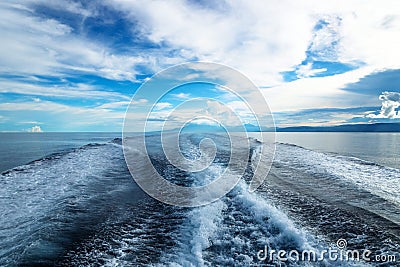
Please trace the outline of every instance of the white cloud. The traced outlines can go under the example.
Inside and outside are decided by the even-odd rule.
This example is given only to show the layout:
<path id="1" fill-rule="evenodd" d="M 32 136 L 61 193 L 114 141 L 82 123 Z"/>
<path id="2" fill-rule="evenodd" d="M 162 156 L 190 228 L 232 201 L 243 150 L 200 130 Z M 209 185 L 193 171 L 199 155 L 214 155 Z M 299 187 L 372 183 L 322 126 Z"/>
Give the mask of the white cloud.
<path id="1" fill-rule="evenodd" d="M 172 96 L 179 99 L 188 99 L 190 98 L 190 94 L 186 93 L 179 93 L 177 94 L 171 94 L 171 96 Z"/>
<path id="2" fill-rule="evenodd" d="M 215 120 L 204 118 L 198 118 L 200 119 L 196 119 L 190 122 L 191 123 L 201 125 L 206 125 L 219 126 L 219 124 L 214 121 Z"/>
<path id="3" fill-rule="evenodd" d="M 8 74 L 19 75 L 43 75 L 58 76 L 70 71 L 83 72 L 98 75 L 107 78 L 117 80 L 129 80 L 134 81 L 136 73 L 135 68 L 136 64 L 146 63 L 146 56 L 126 55 L 119 55 L 115 54 L 105 45 L 88 40 L 81 36 L 73 33 L 70 27 L 54 19 L 46 19 L 35 16 L 33 12 L 25 6 L 6 3 L 0 3 L 0 12 L 3 19 L 0 22 L 0 32 L 2 36 L 2 41 L 0 44 L 0 51 L 2 51 L 0 59 L 0 72 Z M 77 12 L 85 13 L 82 8 L 76 5 L 73 9 Z M 88 10 L 85 15 L 90 15 Z"/>
<path id="4" fill-rule="evenodd" d="M 125 112 L 117 111 L 113 111 L 108 109 L 102 108 L 93 108 L 87 107 L 71 106 L 50 101 L 41 101 L 39 102 L 10 102 L 0 103 L 0 110 L 7 112 L 11 111 L 13 112 L 22 111 L 26 111 L 31 113 L 37 111 L 43 111 L 49 114 L 53 117 L 63 114 L 66 116 L 72 116 L 78 121 L 87 121 L 87 122 L 99 120 L 116 119 L 123 119 Z"/>
<path id="5" fill-rule="evenodd" d="M 116 102 L 111 102 L 103 104 L 97 107 L 99 109 L 110 109 L 121 108 L 125 108 L 131 103 L 128 101 L 120 101 Z"/>
<path id="6" fill-rule="evenodd" d="M 20 121 L 22 122 L 18 122 L 18 124 L 45 124 L 43 122 L 33 121 Z"/>
<path id="7" fill-rule="evenodd" d="M 313 70 L 313 65 L 312 63 L 308 63 L 308 64 L 300 66 L 296 71 L 297 76 L 300 78 L 305 78 L 314 76 L 316 74 L 327 71 L 327 69 L 326 68 L 314 69 Z"/>
<path id="8" fill-rule="evenodd" d="M 175 51 L 185 51 L 180 62 L 186 61 L 188 54 L 201 60 L 218 62 L 237 68 L 252 79 L 259 86 L 276 87 L 265 92 L 273 111 L 288 110 L 299 108 L 330 107 L 352 105 L 362 106 L 377 102 L 357 94 L 339 90 L 349 82 L 356 82 L 364 76 L 379 70 L 400 67 L 400 6 L 397 1 L 390 0 L 382 1 L 369 1 L 367 6 L 362 0 L 342 1 L 227 1 L 217 9 L 209 8 L 181 0 L 169 1 L 167 5 L 164 1 L 133 1 L 113 0 L 114 6 L 128 13 L 130 18 L 145 25 L 142 30 L 152 41 L 169 45 Z M 347 74 L 324 78 L 309 78 L 325 69 L 312 69 L 310 64 L 299 68 L 297 72 L 301 80 L 287 84 L 283 82 L 280 72 L 293 70 L 305 59 L 308 48 L 316 60 L 338 61 L 344 63 L 360 64 L 361 69 Z M 325 24 L 318 28 L 314 27 L 323 20 Z"/>
<path id="9" fill-rule="evenodd" d="M 357 10 L 352 10 L 353 12 L 347 12 L 343 17 L 341 33 L 341 51 L 340 60 L 347 61 L 358 60 L 364 62 L 368 65 L 377 68 L 398 68 L 399 64 L 400 52 L 398 48 L 400 45 L 400 18 L 398 14 L 400 14 L 400 7 L 397 1 L 373 1 L 372 5 L 363 5 L 357 6 Z M 389 23 L 388 18 L 393 18 Z"/>
<path id="10" fill-rule="evenodd" d="M 280 81 L 279 72 L 291 69 L 305 59 L 308 47 L 320 60 L 337 60 L 345 62 L 362 62 L 381 68 L 385 66 L 400 66 L 399 60 L 400 32 L 400 7 L 396 1 L 370 1 L 367 6 L 363 1 L 306 1 L 228 1 L 218 9 L 207 8 L 188 1 L 176 0 L 167 2 L 139 0 L 135 1 L 113 0 L 114 6 L 128 13 L 132 20 L 139 21 L 144 25 L 142 31 L 154 42 L 168 44 L 177 51 L 181 51 L 182 61 L 186 59 L 188 53 L 193 57 L 227 64 L 238 68 L 251 77 L 259 85 L 272 85 Z M 321 21 L 326 23 L 318 29 L 313 28 Z"/>
<path id="11" fill-rule="evenodd" d="M 160 1 L 123 1 L 115 0 L 114 5 L 124 11 L 128 11 L 131 18 L 142 22 L 145 26 L 143 30 L 153 42 L 159 43 L 163 42 L 190 55 L 206 61 L 215 61 L 236 67 L 261 84 L 272 84 L 280 80 L 279 72 L 298 64 L 305 58 L 305 52 L 312 34 L 312 30 L 315 20 L 306 12 L 305 7 L 297 2 L 289 1 L 229 1 L 223 10 L 216 10 L 203 8 L 186 1 L 177 0 L 168 2 Z M 181 62 L 186 58 L 183 54 Z M 159 10 L 164 10 L 160 14 Z"/>
<path id="12" fill-rule="evenodd" d="M 154 106 L 154 110 L 160 110 L 170 108 L 173 106 L 171 103 L 165 102 L 160 102 L 155 105 Z"/>
<path id="13" fill-rule="evenodd" d="M 81 15 L 83 20 L 90 16 L 93 16 L 97 14 L 96 10 L 90 10 L 83 7 L 81 3 L 75 1 L 65 0 L 62 1 L 58 0 L 54 0 L 46 3 L 46 6 L 52 8 L 66 11 L 70 12 L 74 14 Z M 35 2 L 35 0 L 26 0 L 26 2 Z"/>
<path id="14" fill-rule="evenodd" d="M 372 114 L 367 115 L 367 117 L 372 118 L 384 118 L 395 119 L 400 118 L 400 112 L 395 110 L 400 107 L 400 92 L 382 92 L 382 93 L 379 97 L 379 98 L 382 102 L 382 104 L 380 112 L 378 115 Z"/>
<path id="15" fill-rule="evenodd" d="M 176 64 L 195 58 L 202 60 L 219 62 L 238 68 L 251 78 L 260 86 L 271 86 L 281 82 L 280 72 L 291 70 L 305 59 L 308 48 L 322 59 L 349 62 L 363 62 L 376 68 L 388 68 L 399 67 L 400 25 L 400 7 L 396 1 L 370 1 L 367 6 L 362 0 L 329 2 L 323 1 L 294 2 L 290 1 L 227 1 L 216 8 L 207 8 L 189 1 L 175 0 L 166 2 L 138 0 L 134 1 L 114 0 L 111 4 L 127 14 L 135 23 L 135 32 L 139 30 L 141 35 L 156 43 L 166 44 L 162 49 L 142 52 L 135 55 L 119 55 L 112 52 L 106 45 L 93 42 L 73 33 L 70 27 L 56 20 L 36 17 L 26 6 L 6 3 L 1 3 L 0 7 L 3 19 L 0 25 L 2 36 L 1 51 L 8 51 L 1 56 L 2 72 L 45 74 L 53 74 L 67 70 L 91 73 L 118 80 L 125 79 L 134 80 L 136 64 L 145 64 L 157 70 L 167 65 Z M 50 5 L 81 15 L 83 20 L 87 17 L 96 15 L 96 9 L 88 9 L 77 3 L 69 1 L 53 1 Z M 327 24 L 318 30 L 313 27 L 322 19 Z"/>
<path id="16" fill-rule="evenodd" d="M 373 72 L 373 68 L 369 67 L 366 67 L 351 71 L 346 73 L 323 77 L 304 78 L 289 83 L 285 83 L 271 88 L 266 88 L 262 90 L 264 96 L 270 107 L 272 112 L 291 111 L 302 109 L 325 108 L 340 108 L 366 106 L 374 106 L 379 104 L 378 99 L 374 99 L 369 96 L 342 90 L 346 85 L 358 82 L 363 77 Z"/>
<path id="17" fill-rule="evenodd" d="M 24 94 L 31 95 L 52 97 L 73 98 L 101 99 L 130 99 L 130 97 L 116 92 L 104 91 L 100 90 L 96 87 L 85 84 L 80 83 L 76 84 L 64 85 L 40 85 L 32 83 L 23 82 L 15 80 L 5 79 L 0 79 L 0 93 L 5 93 Z M 41 98 L 34 98 L 34 102 L 39 102 Z"/>
<path id="18" fill-rule="evenodd" d="M 338 15 L 333 14 L 325 15 L 319 16 L 320 21 L 316 24 L 318 28 L 314 31 L 309 50 L 313 55 L 313 60 L 330 61 L 334 61 L 338 60 L 338 48 L 340 44 L 340 39 L 341 19 Z"/>
<path id="19" fill-rule="evenodd" d="M 6 114 L 10 122 L 14 121 L 16 126 L 22 122 L 26 123 L 30 122 L 34 125 L 40 125 L 40 123 L 33 124 L 39 117 L 41 123 L 47 125 L 46 130 L 59 131 L 60 129 L 66 131 L 95 130 L 100 128 L 106 131 L 117 131 L 121 130 L 122 122 L 125 115 L 125 110 L 116 110 L 100 107 L 92 107 L 72 106 L 45 100 L 41 100 L 40 102 L 4 102 L 0 103 L 0 114 Z M 8 126 L 8 130 L 13 127 L 14 126 Z"/>
<path id="20" fill-rule="evenodd" d="M 239 102 L 235 103 L 231 102 L 231 105 L 225 104 L 215 101 L 207 101 L 207 107 L 205 110 L 205 114 L 210 117 L 214 119 L 220 124 L 226 126 L 234 126 L 243 125 L 243 123 L 242 118 L 237 110 L 234 109 L 235 107 L 240 109 L 244 107 L 240 104 L 245 104 Z"/>
<path id="21" fill-rule="evenodd" d="M 37 126 L 34 126 L 28 129 L 28 132 L 37 133 L 43 132 L 40 126 L 36 125 Z"/>

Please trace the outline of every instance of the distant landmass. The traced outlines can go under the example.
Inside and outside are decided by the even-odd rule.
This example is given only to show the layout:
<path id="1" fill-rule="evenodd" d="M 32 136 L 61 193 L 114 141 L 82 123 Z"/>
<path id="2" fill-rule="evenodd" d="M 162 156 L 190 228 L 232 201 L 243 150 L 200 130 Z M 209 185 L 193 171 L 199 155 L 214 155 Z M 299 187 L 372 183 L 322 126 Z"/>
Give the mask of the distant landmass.
<path id="1" fill-rule="evenodd" d="M 400 132 L 400 123 L 375 123 L 371 124 L 351 124 L 332 126 L 321 126 L 317 127 L 313 126 L 305 126 L 287 127 L 281 128 L 277 127 L 276 130 L 278 132 Z"/>
<path id="2" fill-rule="evenodd" d="M 371 124 L 351 124 L 332 126 L 306 126 L 284 127 L 276 127 L 275 131 L 278 132 L 400 132 L 400 123 L 375 123 Z M 243 131 L 243 127 L 233 126 L 235 127 L 228 127 L 225 129 L 221 126 L 209 125 L 189 124 L 184 127 L 183 132 L 223 132 L 226 130 L 230 132 L 238 132 Z M 244 127 L 247 132 L 269 132 L 275 130 L 272 128 L 260 127 L 255 125 L 249 124 L 245 124 Z"/>

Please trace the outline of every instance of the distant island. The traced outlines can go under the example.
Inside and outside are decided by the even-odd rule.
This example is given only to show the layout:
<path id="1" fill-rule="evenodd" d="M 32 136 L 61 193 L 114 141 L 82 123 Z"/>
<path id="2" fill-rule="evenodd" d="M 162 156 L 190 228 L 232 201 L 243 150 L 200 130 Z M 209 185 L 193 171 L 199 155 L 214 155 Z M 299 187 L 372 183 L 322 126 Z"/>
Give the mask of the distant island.
<path id="1" fill-rule="evenodd" d="M 351 124 L 332 126 L 304 126 L 286 127 L 282 128 L 278 127 L 276 129 L 277 132 L 400 132 L 400 123 L 374 123 L 372 124 Z"/>
<path id="2" fill-rule="evenodd" d="M 400 132 L 400 123 L 374 123 L 368 124 L 362 123 L 364 124 L 347 124 L 332 126 L 304 126 L 282 127 L 276 127 L 275 130 L 277 132 Z M 273 131 L 273 128 L 261 128 L 257 126 L 250 124 L 245 124 L 245 127 L 248 132 L 258 132 L 260 131 L 264 132 L 268 132 Z"/>
<path id="3" fill-rule="evenodd" d="M 233 132 L 239 132 L 244 130 L 245 128 L 247 132 L 270 132 L 275 130 L 277 132 L 400 132 L 400 123 L 374 123 L 370 124 L 350 124 L 331 126 L 300 126 L 286 127 L 266 128 L 261 127 L 251 124 L 246 124 L 242 127 L 234 126 L 224 128 L 223 126 L 210 125 L 188 124 L 183 128 L 183 132 L 222 132 L 226 131 Z M 170 131 L 175 131 L 180 129 L 174 129 Z"/>

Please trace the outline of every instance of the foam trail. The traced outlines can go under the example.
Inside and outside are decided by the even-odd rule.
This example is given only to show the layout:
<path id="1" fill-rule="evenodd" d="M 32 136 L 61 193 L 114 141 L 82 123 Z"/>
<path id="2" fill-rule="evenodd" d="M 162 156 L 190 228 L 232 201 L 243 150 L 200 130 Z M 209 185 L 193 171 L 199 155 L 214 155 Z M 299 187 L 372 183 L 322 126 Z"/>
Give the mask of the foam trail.
<path id="1" fill-rule="evenodd" d="M 290 251 L 294 249 L 298 251 L 314 250 L 319 258 L 319 252 L 330 247 L 329 243 L 321 237 L 317 237 L 297 224 L 282 211 L 277 208 L 267 199 L 267 195 L 263 191 L 249 192 L 249 184 L 242 179 L 236 186 L 233 191 L 224 197 L 206 206 L 191 209 L 181 227 L 179 233 L 176 237 L 177 246 L 165 252 L 161 257 L 158 266 L 213 266 L 217 265 L 226 266 L 251 266 L 262 264 L 257 258 L 257 253 L 267 245 L 269 249 Z M 217 177 L 224 170 L 223 165 L 214 162 L 207 170 L 207 175 L 192 174 L 194 185 L 207 183 Z M 342 262 L 329 262 L 325 260 L 319 263 L 325 266 L 342 266 Z M 312 266 L 312 264 L 305 262 L 290 262 L 288 266 Z M 251 155 L 251 160 L 258 160 L 257 155 L 260 151 L 256 144 Z M 363 264 L 355 262 L 347 262 L 346 266 L 363 266 Z"/>
<path id="2" fill-rule="evenodd" d="M 159 266 L 165 265 L 174 266 L 213 266 L 217 264 L 226 265 L 247 265 L 259 263 L 255 254 L 267 244 L 277 249 L 282 248 L 310 249 L 316 247 L 315 238 L 299 228 L 283 213 L 270 204 L 267 200 L 254 193 L 248 192 L 248 184 L 244 181 L 240 181 L 233 192 L 227 196 L 206 206 L 191 209 L 181 228 L 177 247 L 166 253 L 161 257 Z M 209 171 L 209 179 L 221 172 L 224 168 L 214 165 Z"/>
<path id="3" fill-rule="evenodd" d="M 72 215 L 76 216 L 82 212 L 81 208 L 83 204 L 98 195 L 97 188 L 88 185 L 98 182 L 102 173 L 107 171 L 114 162 L 121 149 L 112 144 L 102 145 L 87 145 L 67 154 L 56 154 L 50 157 L 36 161 L 30 164 L 15 168 L 2 174 L 0 181 L 0 207 L 0 227 L 1 245 L 0 264 L 10 264 L 29 254 L 32 257 L 41 251 L 48 251 L 48 254 L 58 254 L 62 249 L 55 236 L 64 224 L 72 223 Z M 42 233 L 50 231 L 47 237 Z"/>
<path id="4" fill-rule="evenodd" d="M 298 146 L 287 144 L 279 144 L 276 156 L 276 163 L 290 167 L 294 167 L 313 175 L 317 175 L 321 174 L 325 177 L 329 176 L 332 179 L 339 179 L 343 181 L 352 183 L 359 188 L 366 190 L 374 194 L 390 201 L 400 207 L 400 170 L 392 168 L 380 166 L 380 165 L 353 157 L 348 157 L 339 155 L 323 153 L 310 150 Z"/>

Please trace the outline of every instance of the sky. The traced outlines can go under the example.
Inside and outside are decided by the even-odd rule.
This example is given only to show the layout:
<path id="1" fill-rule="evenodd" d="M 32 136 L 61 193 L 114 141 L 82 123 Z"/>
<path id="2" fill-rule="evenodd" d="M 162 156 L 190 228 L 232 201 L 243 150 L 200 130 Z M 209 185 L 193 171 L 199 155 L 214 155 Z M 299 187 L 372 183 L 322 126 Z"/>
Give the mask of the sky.
<path id="1" fill-rule="evenodd" d="M 137 90 L 155 74 L 166 68 L 187 62 L 202 61 L 227 65 L 247 76 L 260 90 L 278 127 L 305 125 L 312 126 L 383 122 L 400 122 L 400 5 L 397 0 L 363 1 L 287 1 L 283 0 L 247 1 L 243 0 L 217 1 L 172 0 L 168 1 L 127 0 L 91 1 L 57 0 L 51 1 L 25 0 L 21 1 L 1 1 L 0 7 L 0 131 L 62 132 L 71 131 L 121 131 L 126 110 Z M 183 90 L 172 92 L 157 104 L 152 119 L 163 121 L 181 101 L 200 97 L 215 97 L 219 87 L 206 85 L 200 90 L 196 84 Z M 207 112 L 221 112 L 217 104 L 204 101 L 200 110 Z M 224 104 L 246 113 L 236 99 L 225 98 Z M 139 107 L 149 103 L 143 98 L 132 102 L 131 106 Z M 220 90 L 218 97 L 223 97 L 225 93 Z"/>

